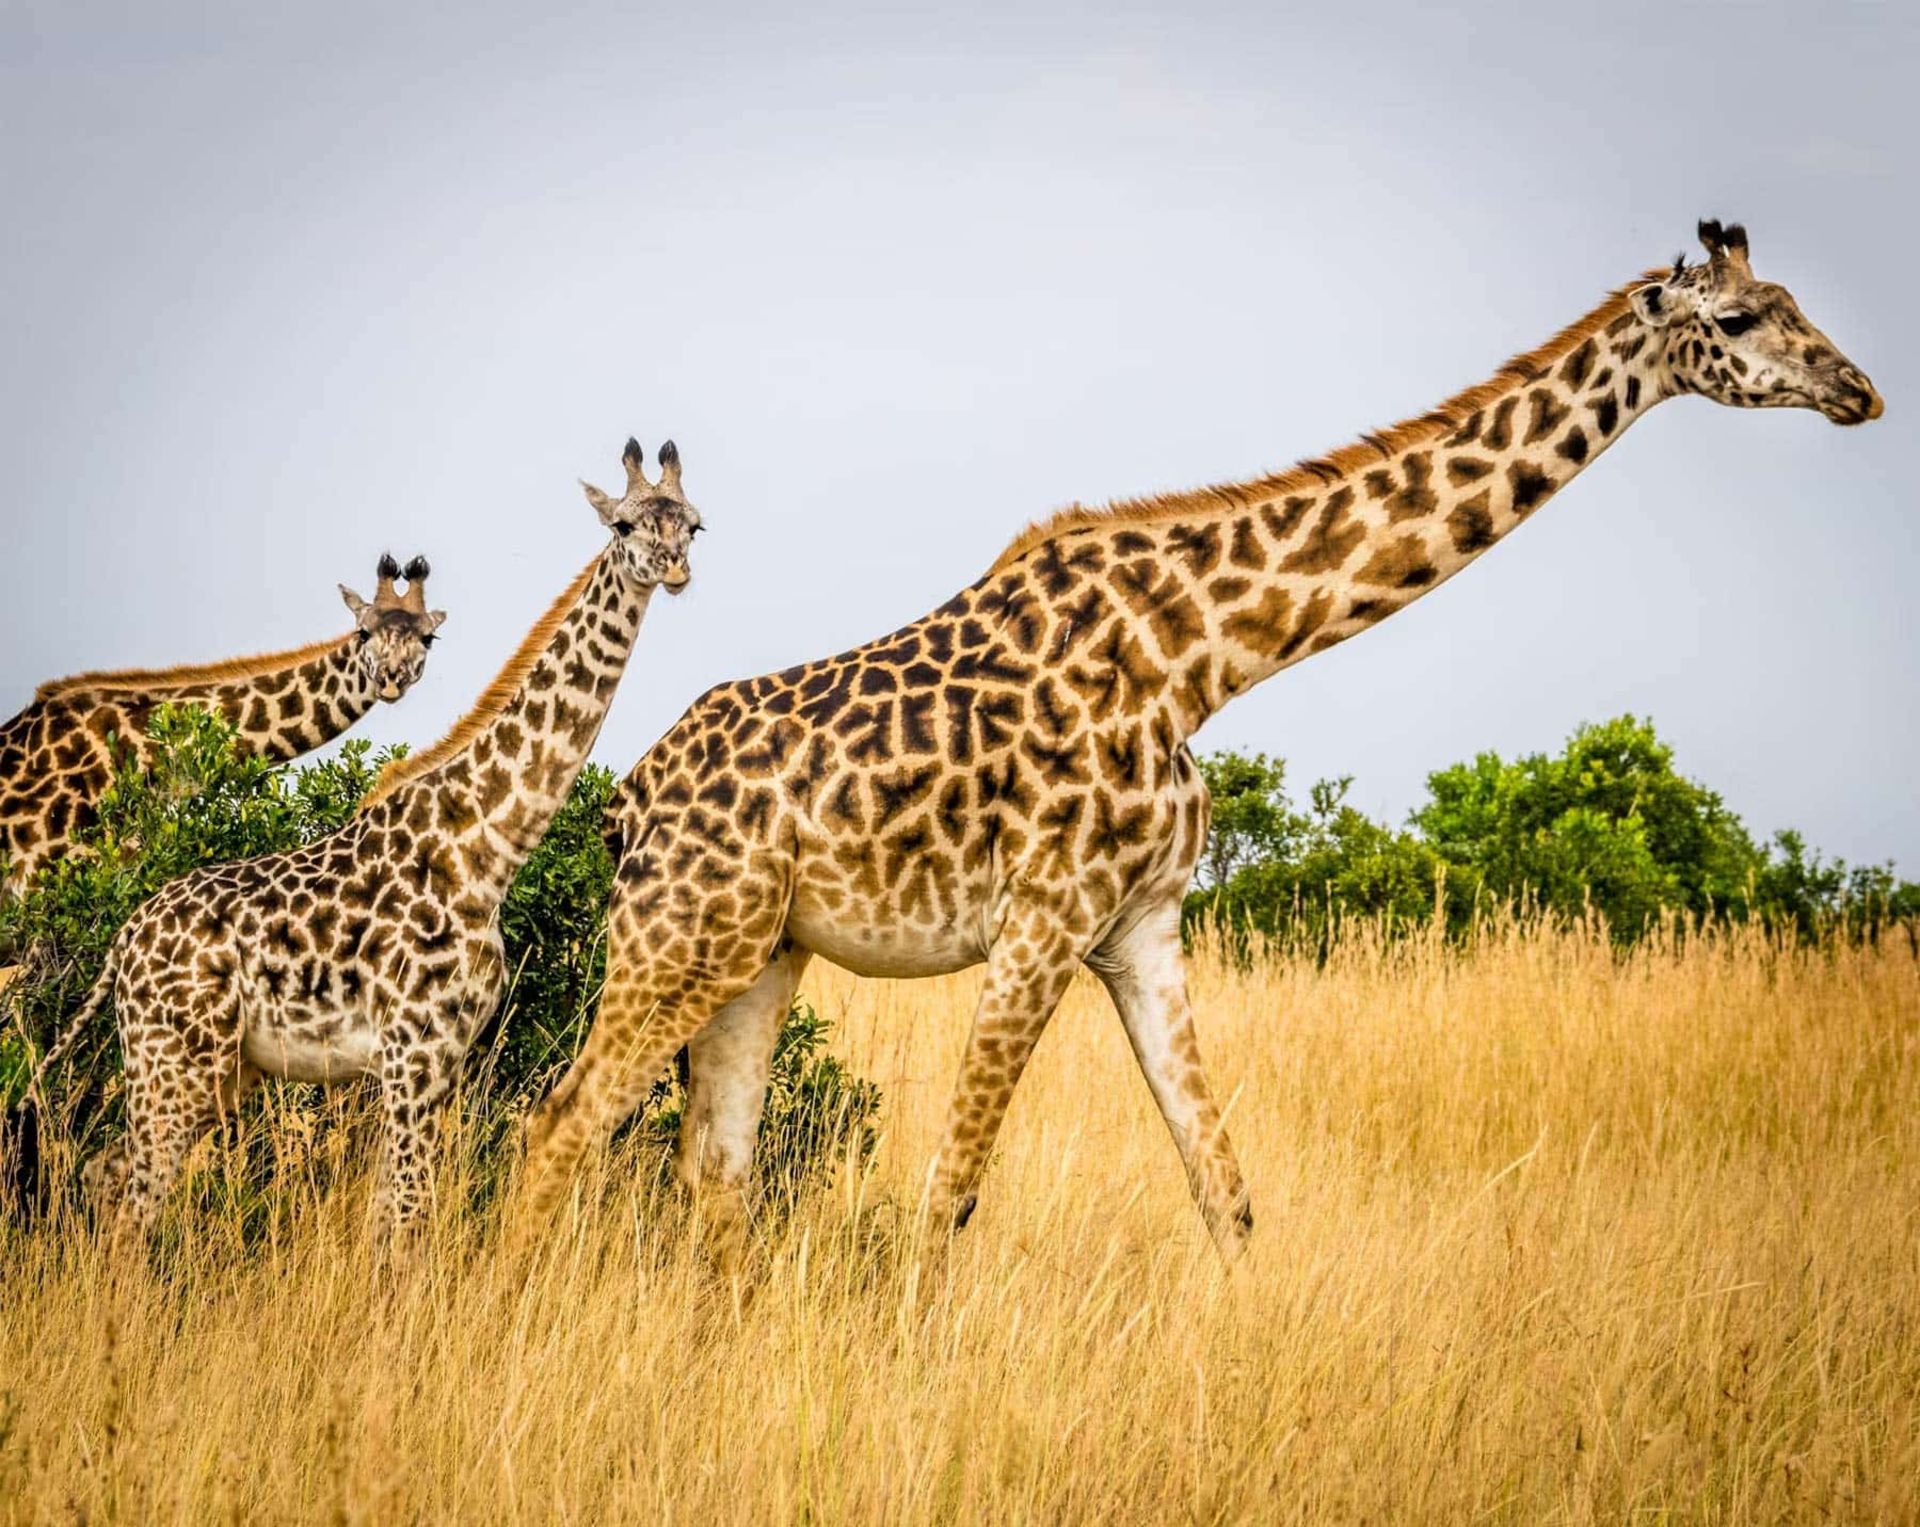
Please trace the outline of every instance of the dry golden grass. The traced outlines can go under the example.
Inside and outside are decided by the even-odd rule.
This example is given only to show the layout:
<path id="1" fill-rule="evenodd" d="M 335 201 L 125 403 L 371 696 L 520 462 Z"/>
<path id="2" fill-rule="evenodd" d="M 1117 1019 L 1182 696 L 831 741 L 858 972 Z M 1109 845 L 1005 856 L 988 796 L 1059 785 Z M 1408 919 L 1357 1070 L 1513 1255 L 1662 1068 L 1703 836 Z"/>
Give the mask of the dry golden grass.
<path id="1" fill-rule="evenodd" d="M 1177 1161 L 1098 988 L 1076 986 L 1023 1084 L 975 1216 L 942 1277 L 922 1282 L 900 1226 L 938 1134 L 976 980 L 863 984 L 816 966 L 807 989 L 840 1026 L 834 1048 L 886 1088 L 886 1132 L 876 1173 L 821 1199 L 760 1256 L 749 1299 L 707 1271 L 680 1211 L 646 1205 L 619 1177 L 522 1281 L 492 1256 L 487 1224 L 444 1211 L 429 1271 L 381 1294 L 359 1236 L 365 1189 L 298 1204 L 270 1245 L 246 1252 L 219 1216 L 182 1217 L 150 1270 L 116 1274 L 76 1236 L 0 1236 L 0 1513 L 9 1518 L 244 1519 L 1121 1520 L 1914 1520 L 1920 1513 L 1920 969 L 1909 946 L 1804 954 L 1743 934 L 1616 957 L 1587 932 L 1506 930 L 1465 955 L 1351 939 L 1327 969 L 1278 958 L 1244 974 L 1202 957 L 1193 978 L 1207 1050 L 1254 1192 L 1259 1229 L 1246 1262 L 1223 1272 L 1187 1200 Z"/>

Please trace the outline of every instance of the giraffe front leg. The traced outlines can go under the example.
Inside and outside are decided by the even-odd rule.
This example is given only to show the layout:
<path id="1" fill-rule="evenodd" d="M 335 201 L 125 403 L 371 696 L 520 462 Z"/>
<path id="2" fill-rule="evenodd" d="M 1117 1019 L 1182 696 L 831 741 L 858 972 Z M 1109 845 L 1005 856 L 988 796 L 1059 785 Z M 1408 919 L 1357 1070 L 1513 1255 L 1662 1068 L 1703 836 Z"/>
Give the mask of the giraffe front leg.
<path id="1" fill-rule="evenodd" d="M 1246 1185 L 1204 1073 L 1187 992 L 1177 902 L 1169 902 L 1107 939 L 1087 961 L 1109 990 L 1150 1090 L 1181 1155 L 1194 1199 L 1222 1257 L 1231 1262 L 1241 1254 L 1252 1231 L 1252 1215 Z"/>
<path id="2" fill-rule="evenodd" d="M 718 1009 L 751 987 L 758 969 L 711 973 L 695 982 L 648 961 L 610 976 L 595 1023 L 582 1050 L 553 1093 L 535 1111 L 527 1124 L 527 1156 L 514 1217 L 513 1241 L 523 1248 L 550 1220 L 587 1152 L 604 1146 L 618 1125 L 633 1111 L 681 1047 L 691 1042 Z"/>
<path id="3" fill-rule="evenodd" d="M 683 841 L 664 829 L 654 834 L 640 863 L 622 863 L 609 916 L 608 974 L 593 1028 L 570 1069 L 527 1122 L 525 1167 L 512 1215 L 511 1244 L 523 1251 L 549 1222 L 585 1154 L 605 1144 L 682 1046 L 688 1044 L 722 1008 L 751 989 L 777 953 L 791 891 L 791 860 L 782 854 L 751 854 L 744 843 L 712 836 Z"/>
<path id="4" fill-rule="evenodd" d="M 377 1247 L 397 1261 L 407 1260 L 415 1252 L 434 1203 L 434 1171 L 442 1113 L 458 1075 L 462 1051 L 450 1044 L 396 1042 L 383 1052 L 380 1079 L 383 1147 L 370 1216 L 370 1230 Z"/>
<path id="5" fill-rule="evenodd" d="M 977 1181 L 994 1143 L 1016 1085 L 1033 1050 L 1071 980 L 1082 953 L 1046 910 L 1028 907 L 1010 914 L 989 955 L 987 973 L 950 1107 L 949 1122 L 928 1188 L 928 1222 L 937 1232 L 964 1228 L 975 1207 Z"/>

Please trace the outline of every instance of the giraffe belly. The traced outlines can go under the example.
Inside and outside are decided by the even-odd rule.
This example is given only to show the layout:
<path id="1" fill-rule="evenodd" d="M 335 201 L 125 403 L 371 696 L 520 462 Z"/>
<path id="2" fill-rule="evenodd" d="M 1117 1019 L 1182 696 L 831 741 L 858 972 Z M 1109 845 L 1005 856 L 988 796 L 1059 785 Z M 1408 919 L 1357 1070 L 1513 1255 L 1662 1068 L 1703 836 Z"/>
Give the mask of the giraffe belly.
<path id="1" fill-rule="evenodd" d="M 909 927 L 863 920 L 857 915 L 812 913 L 797 903 L 788 919 L 787 934 L 794 943 L 861 977 L 912 978 L 945 974 L 972 966 L 986 957 L 976 931 L 957 924 L 938 927 Z"/>
<path id="2" fill-rule="evenodd" d="M 242 1058 L 260 1071 L 289 1080 L 329 1084 L 372 1073 L 378 1066 L 379 1036 L 371 1025 L 342 1014 L 294 1022 L 270 1019 L 249 1023 L 241 1041 Z"/>

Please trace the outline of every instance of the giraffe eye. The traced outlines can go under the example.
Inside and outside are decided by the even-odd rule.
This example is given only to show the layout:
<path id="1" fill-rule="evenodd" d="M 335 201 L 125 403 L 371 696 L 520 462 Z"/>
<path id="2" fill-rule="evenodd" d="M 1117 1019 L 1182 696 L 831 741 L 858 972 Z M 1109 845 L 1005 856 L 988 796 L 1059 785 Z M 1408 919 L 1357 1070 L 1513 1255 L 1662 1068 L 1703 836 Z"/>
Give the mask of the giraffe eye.
<path id="1" fill-rule="evenodd" d="M 1717 316 L 1715 320 L 1716 325 L 1722 333 L 1730 337 L 1735 337 L 1751 330 L 1758 321 L 1757 316 L 1751 313 L 1738 312 Z"/>
<path id="2" fill-rule="evenodd" d="M 616 534 L 623 538 L 629 535 L 634 527 L 630 522 L 620 521 L 615 523 L 614 528 Z"/>
<path id="3" fill-rule="evenodd" d="M 437 640 L 437 635 L 430 633 L 421 638 L 423 647 L 431 648 Z"/>

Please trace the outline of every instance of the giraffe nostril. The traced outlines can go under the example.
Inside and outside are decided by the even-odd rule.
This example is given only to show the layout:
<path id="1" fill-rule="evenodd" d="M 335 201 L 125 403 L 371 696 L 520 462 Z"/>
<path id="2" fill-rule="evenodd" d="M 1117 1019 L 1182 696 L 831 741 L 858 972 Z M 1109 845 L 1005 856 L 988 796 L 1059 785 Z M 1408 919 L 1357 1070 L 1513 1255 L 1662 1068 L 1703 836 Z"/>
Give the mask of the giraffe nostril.
<path id="1" fill-rule="evenodd" d="M 1837 423 L 1859 423 L 1878 419 L 1884 412 L 1884 402 L 1864 373 L 1851 366 L 1843 366 L 1834 374 L 1828 399 L 1821 406 Z"/>

